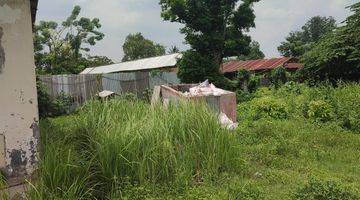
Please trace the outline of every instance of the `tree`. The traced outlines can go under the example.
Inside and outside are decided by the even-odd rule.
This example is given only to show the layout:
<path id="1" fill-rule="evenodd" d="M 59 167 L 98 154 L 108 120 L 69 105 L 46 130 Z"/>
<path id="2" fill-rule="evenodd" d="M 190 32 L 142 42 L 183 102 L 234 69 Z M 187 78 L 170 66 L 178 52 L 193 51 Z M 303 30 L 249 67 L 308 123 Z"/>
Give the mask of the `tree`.
<path id="1" fill-rule="evenodd" d="M 179 53 L 180 51 L 178 47 L 174 45 L 173 47 L 172 45 L 168 51 L 169 54 Z"/>
<path id="2" fill-rule="evenodd" d="M 327 34 L 332 32 L 336 27 L 336 20 L 332 17 L 328 17 L 314 16 L 302 27 L 301 31 L 292 32 L 286 37 L 286 41 L 281 43 L 281 44 L 278 48 L 279 52 L 284 56 L 289 57 L 301 57 L 304 53 L 312 48 L 314 44 Z"/>
<path id="3" fill-rule="evenodd" d="M 165 47 L 159 44 L 157 44 L 150 40 L 143 37 L 144 36 L 140 33 L 137 33 L 133 34 L 129 34 L 126 39 L 124 44 L 123 45 L 124 56 L 122 60 L 123 61 L 128 61 L 157 56 L 165 55 Z"/>
<path id="4" fill-rule="evenodd" d="M 82 62 L 86 63 L 86 67 L 95 67 L 107 65 L 114 64 L 114 62 L 112 60 L 105 56 L 89 56 Z"/>
<path id="5" fill-rule="evenodd" d="M 353 14 L 345 20 L 345 25 L 336 29 L 318 42 L 313 49 L 308 52 L 303 56 L 302 61 L 305 66 L 299 72 L 299 76 L 303 79 L 318 81 L 328 80 L 334 83 L 340 79 L 345 80 L 356 81 L 360 81 L 360 39 L 359 35 L 360 31 L 360 3 L 357 3 L 349 7 Z"/>
<path id="6" fill-rule="evenodd" d="M 251 60 L 264 59 L 265 57 L 264 53 L 260 50 L 260 44 L 256 41 L 252 41 L 250 44 L 250 53 L 247 55 L 241 55 L 237 58 L 240 60 Z"/>
<path id="7" fill-rule="evenodd" d="M 70 16 L 60 24 L 53 21 L 42 21 L 34 27 L 34 38 L 35 60 L 38 72 L 50 74 L 59 74 L 78 73 L 86 67 L 87 58 L 90 55 L 83 55 L 90 51 L 90 46 L 94 46 L 96 43 L 104 38 L 104 34 L 99 31 L 101 25 L 98 18 L 91 19 L 79 16 L 81 9 L 79 6 L 75 6 Z"/>
<path id="8" fill-rule="evenodd" d="M 160 0 L 162 11 L 161 15 L 164 20 L 181 23 L 185 25 L 180 31 L 184 34 L 186 42 L 190 45 L 191 49 L 185 53 L 179 63 L 179 76 L 182 81 L 187 82 L 198 82 L 208 78 L 212 81 L 221 81 L 222 77 L 219 72 L 219 67 L 224 57 L 228 57 L 244 55 L 248 54 L 250 50 L 249 45 L 251 41 L 250 36 L 247 36 L 244 32 L 255 26 L 254 20 L 255 16 L 252 7 L 253 3 L 260 0 L 245 0 L 241 2 L 237 0 L 165 0 Z M 198 76 L 193 76 L 195 72 Z"/>

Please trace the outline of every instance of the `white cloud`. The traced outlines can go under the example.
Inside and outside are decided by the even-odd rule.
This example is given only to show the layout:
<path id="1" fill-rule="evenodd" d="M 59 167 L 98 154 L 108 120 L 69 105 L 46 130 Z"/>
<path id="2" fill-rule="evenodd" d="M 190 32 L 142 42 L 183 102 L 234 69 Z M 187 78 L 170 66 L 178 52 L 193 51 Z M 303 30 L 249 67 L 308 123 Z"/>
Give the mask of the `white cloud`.
<path id="1" fill-rule="evenodd" d="M 183 43 L 185 37 L 178 32 L 181 25 L 175 23 L 165 22 L 160 18 L 160 11 L 159 0 L 76 0 L 72 1 L 56 0 L 39 1 L 39 6 L 38 19 L 45 20 L 58 20 L 66 18 L 70 13 L 73 6 L 76 4 L 82 6 L 82 15 L 99 18 L 103 26 L 101 30 L 105 33 L 106 37 L 93 48 L 93 53 L 95 54 L 108 56 L 117 61 L 121 60 L 122 56 L 122 45 L 126 36 L 130 33 L 142 32 L 144 36 L 154 41 L 167 46 L 176 45 L 183 49 L 188 48 Z M 340 22 L 344 20 L 349 13 L 345 8 L 358 0 L 264 0 L 255 4 L 256 20 L 256 29 L 251 30 L 250 35 L 256 40 L 260 42 L 261 46 L 267 57 L 279 56 L 277 51 L 277 47 L 290 31 L 297 30 L 311 17 L 317 15 L 333 16 Z"/>
<path id="2" fill-rule="evenodd" d="M 256 23 L 256 29 L 252 29 L 250 35 L 261 44 L 261 47 L 267 57 L 275 57 L 279 56 L 277 48 L 287 35 L 292 31 L 298 30 L 310 18 L 317 15 L 326 16 L 333 16 L 339 22 L 343 21 L 350 12 L 344 8 L 347 6 L 353 4 L 357 0 L 279 0 L 264 0 L 256 4 L 255 3 Z"/>

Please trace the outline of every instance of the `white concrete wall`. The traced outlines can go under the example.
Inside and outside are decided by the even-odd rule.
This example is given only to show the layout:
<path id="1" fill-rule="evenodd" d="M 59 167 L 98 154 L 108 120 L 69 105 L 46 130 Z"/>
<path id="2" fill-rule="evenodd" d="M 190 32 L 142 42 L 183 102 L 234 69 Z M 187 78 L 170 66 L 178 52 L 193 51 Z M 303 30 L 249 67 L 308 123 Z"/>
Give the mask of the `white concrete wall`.
<path id="1" fill-rule="evenodd" d="M 32 30 L 30 4 L 30 0 L 0 0 L 0 140 L 6 140 L 0 143 L 0 168 L 10 177 L 19 177 L 30 175 L 33 171 L 37 161 L 37 143 L 39 136 L 37 102 L 35 76 L 35 70 L 33 52 Z M 5 158 L 1 155 L 5 154 Z"/>

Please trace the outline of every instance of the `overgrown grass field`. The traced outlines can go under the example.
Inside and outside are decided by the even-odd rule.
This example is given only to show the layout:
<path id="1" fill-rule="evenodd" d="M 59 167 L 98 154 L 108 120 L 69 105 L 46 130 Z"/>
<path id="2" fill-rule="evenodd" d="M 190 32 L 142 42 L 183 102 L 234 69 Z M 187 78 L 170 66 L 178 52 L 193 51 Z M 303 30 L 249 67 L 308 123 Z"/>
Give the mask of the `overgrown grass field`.
<path id="1" fill-rule="evenodd" d="M 165 109 L 159 105 L 153 107 L 141 101 L 132 102 L 121 99 L 105 102 L 91 101 L 76 113 L 70 116 L 41 121 L 42 151 L 38 182 L 32 184 L 32 190 L 27 194 L 29 199 L 262 199 L 359 199 L 360 189 L 360 84 L 341 84 L 336 88 L 328 86 L 310 87 L 301 84 L 289 83 L 279 89 L 261 88 L 247 101 L 238 105 L 239 128 L 235 131 L 229 131 L 221 128 L 215 115 L 205 105 L 183 104 Z"/>

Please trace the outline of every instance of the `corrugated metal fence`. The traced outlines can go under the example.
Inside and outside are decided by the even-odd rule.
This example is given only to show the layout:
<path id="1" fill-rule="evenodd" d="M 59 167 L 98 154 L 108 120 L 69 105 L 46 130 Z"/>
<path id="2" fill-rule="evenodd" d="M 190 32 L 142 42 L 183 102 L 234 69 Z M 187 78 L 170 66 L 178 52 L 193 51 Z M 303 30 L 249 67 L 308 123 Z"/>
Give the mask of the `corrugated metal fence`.
<path id="1" fill-rule="evenodd" d="M 117 73 L 97 75 L 88 74 L 84 75 L 43 75 L 39 76 L 39 80 L 43 82 L 47 89 L 50 96 L 54 97 L 58 96 L 62 92 L 71 96 L 75 106 L 82 105 L 86 101 L 91 99 L 97 95 L 100 91 L 107 90 L 112 91 L 118 94 L 133 93 L 141 97 L 148 89 L 152 90 L 154 86 L 166 84 L 172 85 L 173 84 L 179 84 L 180 82 L 175 72 L 163 72 L 154 74 L 150 72 L 134 72 L 130 73 Z"/>

